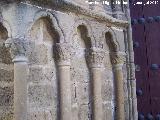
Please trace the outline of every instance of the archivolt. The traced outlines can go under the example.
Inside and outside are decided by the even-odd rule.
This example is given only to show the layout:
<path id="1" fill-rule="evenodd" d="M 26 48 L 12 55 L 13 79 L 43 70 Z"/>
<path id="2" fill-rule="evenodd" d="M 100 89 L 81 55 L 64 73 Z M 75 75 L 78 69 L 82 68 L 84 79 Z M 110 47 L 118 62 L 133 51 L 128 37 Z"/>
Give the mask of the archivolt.
<path id="1" fill-rule="evenodd" d="M 91 44 L 93 44 L 93 40 L 95 40 L 93 34 L 91 26 L 90 26 L 88 21 L 87 20 L 79 19 L 77 20 L 76 20 L 74 25 L 72 26 L 72 30 L 71 31 L 68 39 L 71 40 L 75 34 L 77 30 L 78 26 L 82 25 L 86 27 L 88 32 L 88 37 L 92 38 L 91 39 Z"/>
<path id="2" fill-rule="evenodd" d="M 36 21 L 42 18 L 45 18 L 46 17 L 50 19 L 52 23 L 52 26 L 59 35 L 60 39 L 59 43 L 60 42 L 61 43 L 66 42 L 63 31 L 60 26 L 58 20 L 56 16 L 49 12 L 43 11 L 38 11 L 35 15 L 33 19 L 33 22 L 31 23 L 28 32 L 30 30 Z"/>
<path id="3" fill-rule="evenodd" d="M 1 25 L 2 23 L 2 26 L 6 29 L 8 33 L 8 37 L 11 38 L 12 36 L 12 30 L 10 24 L 5 20 L 3 20 L 1 24 L 0 22 Z"/>
<path id="4" fill-rule="evenodd" d="M 111 51 L 109 52 L 116 52 L 120 51 L 120 47 L 117 39 L 116 34 L 117 33 L 113 32 L 115 31 L 110 28 L 107 28 L 107 29 L 103 31 L 102 36 L 102 37 L 104 41 L 105 39 L 104 44 L 107 44 L 106 41 L 107 43 L 106 38 L 106 33 L 109 33 L 111 36 L 113 38 L 108 41 L 112 44 L 110 44 L 109 47 Z"/>

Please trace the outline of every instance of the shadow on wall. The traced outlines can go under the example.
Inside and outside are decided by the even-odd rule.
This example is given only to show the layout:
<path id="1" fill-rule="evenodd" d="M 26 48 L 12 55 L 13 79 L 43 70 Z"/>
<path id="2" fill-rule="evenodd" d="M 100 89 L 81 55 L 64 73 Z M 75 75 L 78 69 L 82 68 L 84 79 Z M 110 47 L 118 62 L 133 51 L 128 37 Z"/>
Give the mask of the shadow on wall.
<path id="1" fill-rule="evenodd" d="M 29 119 L 43 119 L 43 118 L 43 116 L 39 116 L 39 112 L 49 117 L 57 119 L 58 115 L 58 100 L 59 102 L 58 93 L 58 75 L 57 66 L 56 55 L 57 53 L 55 52 L 56 44 L 60 42 L 60 39 L 59 34 L 54 27 L 52 20 L 48 17 L 42 17 L 36 21 L 35 22 L 29 32 L 27 36 L 30 38 L 31 44 L 30 46 L 31 52 L 29 56 L 29 67 L 30 71 L 29 78 L 29 83 L 34 83 L 34 85 L 32 85 L 28 84 L 28 94 L 30 109 L 34 108 L 33 109 L 36 111 L 30 111 L 29 115 Z M 44 118 L 45 119 L 51 119 L 49 118 Z M 40 109 L 37 109 L 37 105 L 38 107 Z M 48 110 L 50 114 L 48 115 Z"/>
<path id="2" fill-rule="evenodd" d="M 9 50 L 5 46 L 5 42 L 8 37 L 8 33 L 6 29 L 6 27 L 5 29 L 1 23 L 0 26 L 0 110 L 0 119 L 13 119 L 13 99 L 14 89 L 13 84 L 14 78 L 13 65 L 11 57 Z"/>

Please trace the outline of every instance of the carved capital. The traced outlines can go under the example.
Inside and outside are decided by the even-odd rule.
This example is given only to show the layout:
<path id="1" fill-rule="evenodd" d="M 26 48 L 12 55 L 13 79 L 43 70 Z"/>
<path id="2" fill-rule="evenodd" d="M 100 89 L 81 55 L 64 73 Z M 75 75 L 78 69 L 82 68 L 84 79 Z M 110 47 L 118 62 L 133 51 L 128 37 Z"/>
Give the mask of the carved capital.
<path id="1" fill-rule="evenodd" d="M 13 60 L 13 62 L 18 60 L 19 61 L 27 61 L 27 58 L 26 57 L 29 46 L 29 42 L 26 40 L 22 38 L 10 38 L 6 40 L 5 44 L 6 48 L 9 48 L 10 50 L 11 56 Z"/>
<path id="2" fill-rule="evenodd" d="M 125 61 L 126 58 L 124 54 L 115 53 L 111 53 L 111 61 L 113 65 L 123 65 Z"/>
<path id="3" fill-rule="evenodd" d="M 102 67 L 104 65 L 105 51 L 104 53 L 103 49 L 95 48 L 91 48 L 89 51 L 89 58 L 88 59 L 90 60 L 88 60 L 90 64 L 91 67 L 96 67 L 94 68 Z"/>
<path id="4" fill-rule="evenodd" d="M 56 46 L 56 60 L 58 61 L 59 65 L 70 65 L 71 53 L 70 45 L 66 43 L 57 43 Z"/>

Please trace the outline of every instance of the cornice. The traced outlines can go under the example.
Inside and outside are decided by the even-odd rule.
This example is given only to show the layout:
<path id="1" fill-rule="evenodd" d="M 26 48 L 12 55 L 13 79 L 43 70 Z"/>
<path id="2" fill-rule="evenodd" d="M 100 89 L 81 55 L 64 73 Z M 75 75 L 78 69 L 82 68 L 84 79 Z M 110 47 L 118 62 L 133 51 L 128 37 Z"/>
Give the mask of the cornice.
<path id="1" fill-rule="evenodd" d="M 122 27 L 126 28 L 129 24 L 129 22 L 124 20 L 120 20 L 112 17 L 112 16 L 105 14 L 101 14 L 96 12 L 89 9 L 87 9 L 78 5 L 77 5 L 74 3 L 68 0 L 1 0 L 0 3 L 1 4 L 9 4 L 16 3 L 18 4 L 23 2 L 23 3 L 36 5 L 44 8 L 47 9 L 57 10 L 67 12 L 65 11 L 70 12 L 72 12 L 76 14 L 80 14 L 86 16 L 96 19 L 97 21 L 106 22 L 107 25 L 110 26 Z"/>
<path id="2" fill-rule="evenodd" d="M 62 7 L 62 8 L 67 10 L 70 11 L 81 14 L 87 16 L 97 19 L 98 21 L 102 21 L 107 22 L 110 24 L 114 24 L 112 25 L 123 27 L 128 26 L 128 21 L 120 20 L 119 20 L 108 15 L 107 14 L 105 15 L 94 12 L 91 10 L 84 8 L 83 8 L 80 6 L 76 5 L 73 3 L 66 1 L 68 0 L 64 0 L 59 3 L 60 7 Z"/>
<path id="3" fill-rule="evenodd" d="M 96 12 L 85 8 L 75 4 L 70 1 L 66 0 L 44 0 L 46 1 L 42 0 L 21 0 L 21 2 L 25 2 L 27 3 L 29 2 L 31 4 L 37 5 L 47 9 L 47 8 L 49 9 L 62 11 L 66 12 L 67 11 L 72 12 L 76 14 L 80 14 L 86 16 L 96 19 L 98 21 L 105 22 L 108 24 L 106 25 L 121 27 L 127 27 L 129 24 L 129 22 L 124 20 L 120 20 L 112 17 L 106 14 L 104 14 L 96 13 Z"/>

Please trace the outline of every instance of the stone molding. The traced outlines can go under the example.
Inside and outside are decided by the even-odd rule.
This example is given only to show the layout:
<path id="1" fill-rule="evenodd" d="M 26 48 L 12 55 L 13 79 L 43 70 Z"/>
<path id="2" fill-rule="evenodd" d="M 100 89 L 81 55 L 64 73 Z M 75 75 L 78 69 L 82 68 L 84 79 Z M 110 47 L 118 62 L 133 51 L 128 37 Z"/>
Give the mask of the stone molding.
<path id="1" fill-rule="evenodd" d="M 71 55 L 71 46 L 69 44 L 65 43 L 56 43 L 56 51 L 55 49 L 56 53 L 55 51 L 56 60 L 57 60 L 59 65 L 70 65 Z"/>
<path id="2" fill-rule="evenodd" d="M 90 48 L 89 50 L 89 54 L 87 55 L 89 55 L 88 60 L 90 64 L 91 69 L 92 68 L 96 68 L 103 67 L 104 63 L 105 55 L 105 53 L 103 49 L 92 47 L 94 48 Z"/>
<path id="3" fill-rule="evenodd" d="M 8 38 L 5 42 L 5 46 L 10 49 L 10 51 L 12 59 L 13 62 L 18 61 L 27 61 L 27 57 L 26 57 L 29 50 L 29 41 L 28 41 L 23 38 Z"/>
<path id="4" fill-rule="evenodd" d="M 125 27 L 128 26 L 128 21 L 120 20 L 119 20 L 108 15 L 104 15 L 99 13 L 96 13 L 91 10 L 86 9 L 74 4 L 74 3 L 71 2 L 67 0 L 63 0 L 59 3 L 60 7 L 63 7 L 61 8 L 66 9 L 77 13 L 77 12 L 81 14 L 87 15 L 88 16 L 93 17 L 100 20 L 105 21 L 114 25 L 119 26 Z"/>
<path id="5" fill-rule="evenodd" d="M 111 16 L 106 14 L 96 13 L 92 10 L 82 7 L 69 0 L 59 0 L 61 1 L 48 0 L 47 2 L 43 1 L 45 2 L 41 1 L 41 5 L 43 2 L 43 5 L 50 5 L 52 6 L 51 9 L 53 8 L 55 9 L 59 9 L 57 10 L 61 9 L 67 11 L 73 12 L 77 14 L 77 13 L 80 14 L 91 17 L 97 19 L 98 19 L 113 25 L 113 26 L 126 27 L 128 26 L 128 21 L 126 20 L 127 21 L 117 19 Z M 28 2 L 32 3 L 30 4 L 35 4 L 35 3 L 39 5 L 40 1 L 36 0 L 28 0 Z M 27 4 L 27 2 L 23 0 L 21 2 L 21 3 L 26 4 Z M 18 0 L 13 0 L 16 1 Z"/>
<path id="6" fill-rule="evenodd" d="M 59 4 L 59 6 L 63 8 L 63 9 L 67 9 L 67 10 L 82 14 L 88 16 L 101 20 L 116 26 L 127 27 L 128 25 L 128 21 L 121 20 L 111 17 L 111 16 L 98 13 L 96 13 L 91 10 L 86 9 L 79 6 L 73 3 L 66 0 L 62 0 Z"/>

